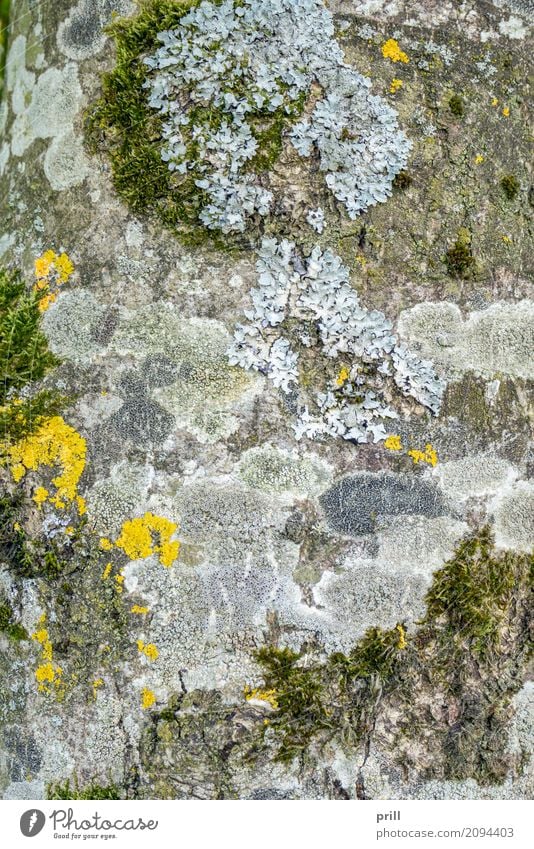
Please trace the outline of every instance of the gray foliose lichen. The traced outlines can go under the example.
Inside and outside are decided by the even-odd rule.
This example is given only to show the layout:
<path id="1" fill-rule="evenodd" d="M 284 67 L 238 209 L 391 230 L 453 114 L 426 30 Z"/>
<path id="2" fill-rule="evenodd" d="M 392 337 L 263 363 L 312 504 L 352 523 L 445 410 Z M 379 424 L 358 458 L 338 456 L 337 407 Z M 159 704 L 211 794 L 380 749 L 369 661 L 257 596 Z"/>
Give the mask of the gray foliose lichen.
<path id="1" fill-rule="evenodd" d="M 145 60 L 150 104 L 163 118 L 163 143 L 161 155 L 178 179 L 193 176 L 197 187 L 206 197 L 198 218 L 208 228 L 228 233 L 244 231 L 252 215 L 267 216 L 273 203 L 273 193 L 262 184 L 254 170 L 254 159 L 260 151 L 261 123 L 274 118 L 290 121 L 289 140 L 302 157 L 318 156 L 328 187 L 352 218 L 391 195 L 392 180 L 405 165 L 412 144 L 398 127 L 397 114 L 383 99 L 370 93 L 371 81 L 345 63 L 342 50 L 334 37 L 333 16 L 320 0 L 227 0 L 221 3 L 203 2 L 183 17 L 178 28 L 159 33 L 160 48 Z M 311 226 L 319 229 L 323 223 L 312 214 Z"/>

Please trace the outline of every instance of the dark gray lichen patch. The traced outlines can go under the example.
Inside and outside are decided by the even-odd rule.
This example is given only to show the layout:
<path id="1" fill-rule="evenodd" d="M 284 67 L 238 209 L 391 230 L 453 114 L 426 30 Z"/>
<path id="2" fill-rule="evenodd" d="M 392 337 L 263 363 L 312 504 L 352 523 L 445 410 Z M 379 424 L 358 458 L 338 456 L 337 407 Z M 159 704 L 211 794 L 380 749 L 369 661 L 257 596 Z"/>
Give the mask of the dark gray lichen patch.
<path id="1" fill-rule="evenodd" d="M 69 15 L 59 27 L 58 36 L 58 42 L 61 49 L 68 57 L 78 60 L 84 60 L 97 53 L 103 48 L 105 41 L 102 29 L 110 20 L 114 13 L 123 13 L 127 11 L 129 4 L 128 0 L 79 0 L 78 4 L 71 10 Z"/>
<path id="2" fill-rule="evenodd" d="M 4 744 L 7 750 L 8 770 L 11 780 L 17 782 L 30 780 L 40 771 L 42 760 L 42 755 L 32 734 L 28 734 L 21 728 L 16 728 L 12 727 L 5 732 L 4 737 Z"/>
<path id="3" fill-rule="evenodd" d="M 142 445 L 146 443 L 159 444 L 167 438 L 172 430 L 175 418 L 149 396 L 150 389 L 164 387 L 174 382 L 176 369 L 172 362 L 163 356 L 154 356 L 147 359 L 141 366 L 140 373 L 129 371 L 123 375 L 120 385 L 122 391 L 127 397 L 122 407 L 110 417 L 109 423 L 123 439 Z"/>
<path id="4" fill-rule="evenodd" d="M 377 519 L 382 516 L 394 516 L 402 514 L 420 515 L 432 518 L 444 515 L 447 511 L 443 497 L 435 485 L 414 476 L 381 473 L 356 475 L 343 478 L 321 496 L 320 502 L 330 527 L 337 532 L 352 536 L 372 533 L 376 526 Z"/>

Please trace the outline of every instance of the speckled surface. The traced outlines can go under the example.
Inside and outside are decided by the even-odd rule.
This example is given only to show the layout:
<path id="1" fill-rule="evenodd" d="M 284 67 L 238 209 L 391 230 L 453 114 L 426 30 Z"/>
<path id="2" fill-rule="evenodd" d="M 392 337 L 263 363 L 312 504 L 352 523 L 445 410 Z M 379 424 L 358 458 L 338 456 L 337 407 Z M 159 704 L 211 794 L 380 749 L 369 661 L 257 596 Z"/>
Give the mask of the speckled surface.
<path id="1" fill-rule="evenodd" d="M 69 578 L 79 610 L 63 621 L 52 592 L 34 580 L 16 581 L 6 565 L 0 572 L 0 587 L 14 602 L 30 634 L 45 611 L 57 634 L 81 643 L 94 615 L 102 642 L 113 642 L 114 662 L 101 665 L 80 649 L 69 669 L 76 679 L 64 703 L 38 692 L 34 678 L 40 649 L 34 640 L 14 645 L 0 635 L 2 676 L 0 785 L 5 798 L 43 798 L 47 783 L 72 778 L 116 784 L 144 798 L 354 798 L 363 782 L 366 798 L 529 798 L 532 688 L 519 670 L 508 729 L 509 771 L 501 784 L 483 786 L 474 780 L 423 779 L 415 766 L 407 776 L 386 746 L 388 714 L 366 752 L 330 744 L 287 766 L 271 763 L 267 753 L 253 766 L 241 760 L 239 740 L 259 719 L 243 697 L 244 686 L 262 680 L 252 652 L 270 638 L 295 649 L 312 639 L 329 651 L 347 651 L 369 626 L 416 628 L 432 578 L 465 534 L 489 522 L 499 548 L 527 552 L 534 536 L 529 421 L 533 371 L 532 211 L 527 122 L 530 2 L 334 0 L 329 4 L 347 63 L 372 80 L 373 90 L 397 110 L 399 124 L 411 142 L 406 185 L 394 187 L 392 197 L 351 221 L 331 198 L 324 203 L 328 225 L 320 236 L 305 221 L 315 174 L 292 170 L 291 152 L 283 152 L 277 175 L 303 194 L 302 209 L 293 217 L 291 237 L 309 253 L 315 242 L 341 256 L 364 307 L 383 311 L 401 339 L 433 364 L 447 387 L 439 415 L 405 405 L 393 427 L 402 449 L 330 439 L 295 439 L 291 404 L 264 375 L 229 364 L 227 352 L 256 282 L 255 253 L 185 247 L 156 221 L 134 216 L 113 190 L 109 162 L 84 146 L 84 110 L 98 95 L 102 72 L 113 66 L 113 46 L 101 29 L 114 13 L 129 14 L 135 6 L 126 0 L 14 0 L 4 100 L 0 106 L 0 263 L 18 265 L 32 281 L 34 259 L 48 249 L 67 251 L 76 271 L 43 318 L 44 333 L 63 362 L 47 381 L 77 398 L 63 416 L 87 442 L 87 460 L 78 488 L 95 534 L 116 541 L 124 521 L 150 513 L 174 522 L 181 555 L 170 569 L 154 556 L 125 561 L 120 602 L 125 613 L 137 604 L 150 610 L 109 625 L 100 575 Z M 181 693 L 184 730 L 179 739 L 140 706 L 144 689 L 154 693 L 159 710 Z M 465 278 L 449 275 L 445 255 L 462 232 L 467 232 L 475 266 Z M 396 64 L 382 54 L 381 44 L 395 38 L 410 60 Z M 499 183 L 504 174 L 516 175 L 518 196 L 508 200 Z M 438 462 L 414 461 L 407 451 L 434 449 Z M 154 662 L 135 648 L 138 639 L 159 649 Z M 463 117 L 454 116 L 448 102 L 455 93 L 463 99 Z M 0 469 L 0 486 L 13 487 L 9 470 Z"/>

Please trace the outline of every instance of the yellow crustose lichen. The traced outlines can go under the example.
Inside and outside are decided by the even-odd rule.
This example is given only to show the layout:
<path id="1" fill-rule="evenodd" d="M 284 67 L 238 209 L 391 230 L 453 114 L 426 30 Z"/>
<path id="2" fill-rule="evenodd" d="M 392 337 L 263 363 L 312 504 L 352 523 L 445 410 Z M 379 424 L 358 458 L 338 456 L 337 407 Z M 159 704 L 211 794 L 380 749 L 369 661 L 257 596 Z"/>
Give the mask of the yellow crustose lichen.
<path id="1" fill-rule="evenodd" d="M 406 53 L 402 51 L 398 43 L 395 39 L 391 38 L 384 43 L 381 48 L 384 58 L 389 58 L 391 61 L 396 62 L 409 63 L 409 58 Z"/>
<path id="2" fill-rule="evenodd" d="M 398 451 L 402 450 L 402 443 L 400 435 L 389 435 L 384 442 L 384 447 L 388 450 L 394 451 Z"/>
<path id="3" fill-rule="evenodd" d="M 157 516 L 147 511 L 144 516 L 125 521 L 122 527 L 120 535 L 116 541 L 115 546 L 123 550 L 130 560 L 143 559 L 158 553 L 160 563 L 166 567 L 172 566 L 179 554 L 180 543 L 171 539 L 178 529 L 177 524 L 166 518 Z M 109 540 L 103 538 L 100 542 L 101 548 L 108 549 L 114 545 Z"/>
<path id="4" fill-rule="evenodd" d="M 394 78 L 391 82 L 390 87 L 390 92 L 391 94 L 395 94 L 403 85 L 403 81 L 402 80 L 398 78 Z"/>
<path id="5" fill-rule="evenodd" d="M 425 447 L 424 452 L 417 449 L 412 449 L 407 452 L 412 459 L 415 465 L 416 465 L 420 462 L 426 463 L 434 467 L 438 464 L 438 457 L 437 453 L 431 444 L 428 443 Z"/>
<path id="6" fill-rule="evenodd" d="M 341 366 L 340 370 L 336 379 L 336 384 L 339 388 L 344 385 L 350 376 L 350 369 L 346 366 Z"/>
<path id="7" fill-rule="evenodd" d="M 147 688 L 143 688 L 141 692 L 141 707 L 146 710 L 153 706 L 155 704 L 156 700 L 155 694 L 151 690 Z"/>
<path id="8" fill-rule="evenodd" d="M 146 656 L 149 660 L 154 661 L 158 658 L 159 652 L 157 648 L 154 644 L 150 643 L 146 644 L 144 641 L 139 639 L 137 642 L 137 647 L 140 653 Z"/>
<path id="9" fill-rule="evenodd" d="M 54 685 L 58 691 L 62 685 L 62 669 L 53 660 L 53 648 L 46 625 L 46 613 L 39 618 L 39 629 L 32 634 L 32 639 L 39 643 L 41 647 L 41 662 L 35 671 L 35 677 L 38 684 L 38 690 L 41 692 L 51 692 L 50 685 Z"/>
<path id="10" fill-rule="evenodd" d="M 401 625 L 397 623 L 396 629 L 399 634 L 398 649 L 403 650 L 407 647 L 407 643 L 406 634 L 405 628 Z"/>
<path id="11" fill-rule="evenodd" d="M 247 687 L 244 691 L 245 699 L 248 701 L 258 701 L 266 703 L 274 710 L 278 710 L 278 704 L 276 696 L 276 690 L 272 689 L 267 690 L 263 690 L 259 688 L 251 688 Z"/>
<path id="12" fill-rule="evenodd" d="M 86 443 L 82 436 L 58 415 L 47 420 L 32 434 L 8 449 L 8 460 L 12 476 L 16 482 L 20 481 L 28 471 L 35 471 L 41 466 L 59 466 L 62 472 L 51 481 L 56 488 L 55 494 L 50 495 L 44 487 L 38 487 L 34 494 L 34 499 L 39 505 L 47 500 L 58 508 L 64 508 L 75 502 L 80 513 L 86 512 L 85 501 L 77 494 L 77 486 L 85 467 L 86 451 Z"/>
<path id="13" fill-rule="evenodd" d="M 52 250 L 48 250 L 35 260 L 35 276 L 37 280 L 34 287 L 34 291 L 41 292 L 42 296 L 39 301 L 39 310 L 46 311 L 52 303 L 56 301 L 58 293 L 59 287 L 66 283 L 74 271 L 74 265 L 66 253 L 58 255 Z"/>

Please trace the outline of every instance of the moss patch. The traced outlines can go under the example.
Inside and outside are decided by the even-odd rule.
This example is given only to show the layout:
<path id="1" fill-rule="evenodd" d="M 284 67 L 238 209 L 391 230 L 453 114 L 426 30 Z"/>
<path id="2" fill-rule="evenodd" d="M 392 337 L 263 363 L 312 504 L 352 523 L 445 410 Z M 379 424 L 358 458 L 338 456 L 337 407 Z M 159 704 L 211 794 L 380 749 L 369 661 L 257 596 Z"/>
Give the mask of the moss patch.
<path id="1" fill-rule="evenodd" d="M 64 782 L 48 783 L 46 790 L 46 799 L 51 800 L 120 800 L 122 797 L 119 789 L 115 784 L 101 785 L 93 781 L 81 788 L 76 777 L 72 787 L 69 779 Z"/>
<path id="2" fill-rule="evenodd" d="M 0 556 L 7 564 L 14 575 L 19 578 L 43 578 L 49 582 L 57 580 L 61 575 L 64 569 L 65 548 L 73 542 L 67 537 L 63 545 L 43 537 L 30 537 L 24 528 L 23 524 L 31 507 L 19 489 L 12 495 L 4 496 L 0 501 Z"/>
<path id="3" fill-rule="evenodd" d="M 5 59 L 7 51 L 8 26 L 9 24 L 10 6 L 11 0 L 0 0 L 0 101 L 2 96 L 4 74 L 5 70 Z"/>
<path id="4" fill-rule="evenodd" d="M 0 269 L 0 460 L 4 449 L 31 433 L 43 418 L 55 415 L 64 405 L 67 400 L 55 391 L 43 389 L 31 395 L 27 393 L 22 397 L 18 394 L 32 382 L 42 379 L 59 361 L 48 348 L 47 340 L 40 327 L 41 315 L 38 304 L 41 296 L 36 292 L 28 293 L 24 283 L 18 275 Z"/>
<path id="5" fill-rule="evenodd" d="M 457 94 L 453 94 L 449 100 L 448 105 L 451 112 L 454 116 L 459 117 L 463 117 L 464 113 L 464 100 Z"/>
<path id="6" fill-rule="evenodd" d="M 511 174 L 503 176 L 500 181 L 500 185 L 505 195 L 508 200 L 514 200 L 519 192 L 520 186 L 519 182 L 515 176 Z"/>
<path id="7" fill-rule="evenodd" d="M 447 250 L 445 260 L 448 274 L 452 277 L 467 279 L 473 276 L 476 266 L 471 246 L 471 238 L 469 232 L 461 230 L 456 240 L 452 246 Z"/>
<path id="8" fill-rule="evenodd" d="M 388 631 L 372 627 L 348 654 L 335 653 L 326 657 L 309 645 L 300 652 L 268 645 L 255 654 L 263 672 L 265 690 L 273 693 L 276 707 L 262 731 L 264 738 L 275 741 L 277 760 L 288 761 L 305 752 L 313 741 L 324 742 L 333 737 L 344 746 L 367 745 L 373 732 L 381 745 L 392 749 L 403 765 L 431 777 L 458 779 L 472 777 L 484 784 L 504 781 L 510 761 L 502 746 L 511 696 L 520 689 L 530 648 L 528 640 L 529 595 L 533 587 L 533 557 L 496 551 L 488 528 L 462 542 L 453 557 L 436 574 L 426 598 L 427 614 L 413 634 L 407 634 L 402 623 Z M 442 720 L 435 715 L 437 704 L 445 706 Z M 450 723 L 454 710 L 458 713 L 457 722 Z"/>
<path id="9" fill-rule="evenodd" d="M 18 641 L 28 639 L 28 634 L 26 630 L 21 624 L 14 621 L 15 619 L 13 609 L 7 600 L 0 601 L 0 632 L 5 634 L 14 641 Z"/>

